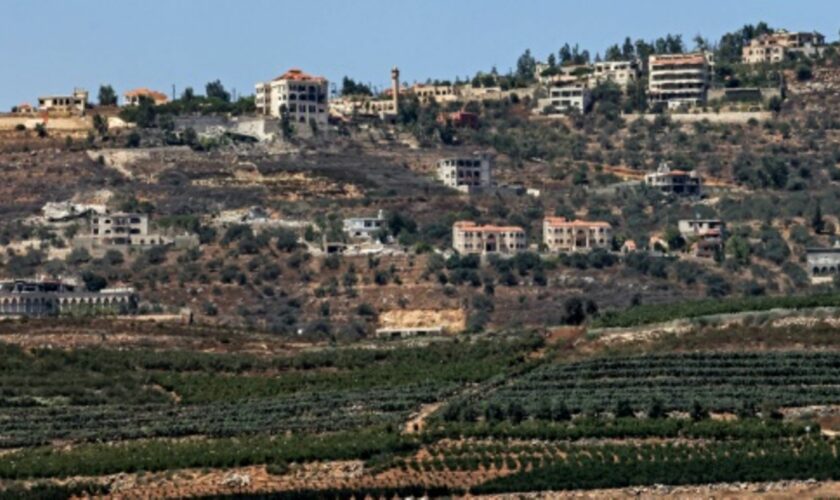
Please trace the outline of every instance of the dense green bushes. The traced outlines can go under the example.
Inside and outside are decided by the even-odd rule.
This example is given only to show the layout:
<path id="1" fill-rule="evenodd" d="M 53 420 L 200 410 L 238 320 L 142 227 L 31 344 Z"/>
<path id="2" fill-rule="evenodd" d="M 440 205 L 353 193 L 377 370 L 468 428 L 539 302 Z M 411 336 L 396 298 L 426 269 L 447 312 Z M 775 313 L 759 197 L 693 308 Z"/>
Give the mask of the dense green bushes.
<path id="1" fill-rule="evenodd" d="M 414 450 L 418 445 L 417 440 L 377 428 L 349 432 L 318 435 L 296 435 L 288 437 L 276 437 L 262 436 L 175 441 L 165 440 L 138 441 L 119 444 L 86 444 L 63 450 L 50 447 L 33 448 L 6 454 L 0 464 L 0 477 L 8 479 L 47 477 L 65 477 L 79 475 L 102 475 L 120 472 L 157 471 L 183 468 L 206 467 L 220 468 L 279 462 L 366 459 L 383 452 L 398 453 Z"/>
<path id="2" fill-rule="evenodd" d="M 649 304 L 634 306 L 626 310 L 617 312 L 611 311 L 604 314 L 598 320 L 593 323 L 593 327 L 629 327 L 678 319 L 689 318 L 711 315 L 755 311 L 764 311 L 777 308 L 804 309 L 820 307 L 835 307 L 840 306 L 840 294 L 824 294 L 822 295 L 755 297 L 732 298 L 725 300 L 708 300 L 670 304 Z"/>

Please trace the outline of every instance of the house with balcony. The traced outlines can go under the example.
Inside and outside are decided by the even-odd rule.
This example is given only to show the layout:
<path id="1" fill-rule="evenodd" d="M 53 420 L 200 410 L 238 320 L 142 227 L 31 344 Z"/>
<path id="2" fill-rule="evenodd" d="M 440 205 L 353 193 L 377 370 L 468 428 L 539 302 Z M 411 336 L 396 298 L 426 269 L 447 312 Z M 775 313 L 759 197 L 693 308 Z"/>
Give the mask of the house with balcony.
<path id="1" fill-rule="evenodd" d="M 504 255 L 513 255 L 527 249 L 527 240 L 524 230 L 518 226 L 479 225 L 471 221 L 458 221 L 453 225 L 452 244 L 454 250 L 461 254 L 472 254 L 487 255 L 491 254 Z"/>
<path id="2" fill-rule="evenodd" d="M 328 104 L 328 82 L 326 78 L 308 74 L 299 69 L 292 69 L 270 81 L 256 84 L 255 104 L 258 114 L 279 118 L 287 117 L 291 123 L 307 124 L 312 123 L 321 126 L 327 125 L 329 113 Z"/>
<path id="3" fill-rule="evenodd" d="M 742 49 L 742 62 L 746 64 L 777 63 L 784 61 L 789 55 L 794 53 L 810 57 L 814 57 L 821 54 L 825 46 L 825 37 L 816 31 L 810 32 L 789 32 L 785 30 L 777 30 L 777 31 L 760 35 L 749 41 Z"/>
<path id="4" fill-rule="evenodd" d="M 648 96 L 651 106 L 664 105 L 669 109 L 674 109 L 684 106 L 702 105 L 706 102 L 713 64 L 713 55 L 709 52 L 696 52 L 684 54 L 659 54 L 649 56 L 649 63 Z"/>
<path id="5" fill-rule="evenodd" d="M 569 220 L 564 217 L 546 217 L 543 221 L 543 243 L 549 252 L 566 252 L 589 251 L 596 248 L 610 249 L 612 241 L 612 229 L 609 223 L 602 221 Z"/>

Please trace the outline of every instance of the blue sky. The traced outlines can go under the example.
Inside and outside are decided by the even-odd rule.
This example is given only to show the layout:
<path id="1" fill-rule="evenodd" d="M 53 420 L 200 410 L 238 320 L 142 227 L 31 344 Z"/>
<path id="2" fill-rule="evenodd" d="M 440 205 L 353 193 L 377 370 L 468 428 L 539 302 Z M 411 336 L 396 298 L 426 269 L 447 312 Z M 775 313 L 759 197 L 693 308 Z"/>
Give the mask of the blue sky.
<path id="1" fill-rule="evenodd" d="M 598 52 L 626 37 L 651 39 L 669 32 L 682 34 L 688 42 L 698 33 L 715 40 L 723 33 L 763 19 L 775 27 L 820 31 L 834 41 L 840 28 L 840 2 L 828 0 L 708 0 L 687 2 L 671 0 L 504 1 L 500 0 L 281 0 L 0 0 L 0 67 L 5 68 L 0 79 L 0 109 L 5 110 L 22 101 L 34 102 L 38 95 L 69 92 L 75 85 L 88 88 L 94 97 L 100 83 L 111 83 L 120 94 L 131 87 L 146 86 L 170 93 L 173 83 L 179 92 L 188 85 L 203 93 L 204 83 L 217 78 L 241 94 L 252 93 L 254 82 L 276 76 L 292 66 L 339 81 L 344 74 L 378 86 L 387 84 L 390 66 L 398 65 L 406 82 L 467 76 L 494 66 L 506 72 L 527 47 L 541 60 L 567 42 Z"/>

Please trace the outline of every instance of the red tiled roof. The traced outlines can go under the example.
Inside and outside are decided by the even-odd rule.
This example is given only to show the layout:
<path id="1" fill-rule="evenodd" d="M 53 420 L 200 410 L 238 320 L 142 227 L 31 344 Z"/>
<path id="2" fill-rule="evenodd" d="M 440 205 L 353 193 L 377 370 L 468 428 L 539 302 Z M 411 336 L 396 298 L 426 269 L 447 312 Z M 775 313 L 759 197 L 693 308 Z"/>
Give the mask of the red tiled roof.
<path id="1" fill-rule="evenodd" d="M 506 226 L 484 225 L 478 225 L 474 222 L 470 221 L 459 221 L 454 224 L 456 228 L 470 231 L 493 232 L 525 232 L 520 226 Z"/>
<path id="2" fill-rule="evenodd" d="M 608 228 L 612 226 L 608 223 L 603 221 L 584 221 L 580 220 L 570 221 L 563 217 L 546 217 L 543 221 L 552 227 L 601 227 Z"/>
<path id="3" fill-rule="evenodd" d="M 145 96 L 150 98 L 156 102 L 163 102 L 168 101 L 168 96 L 164 93 L 152 90 L 148 88 L 143 87 L 127 91 L 124 93 L 124 97 L 136 97 Z"/>
<path id="4" fill-rule="evenodd" d="M 703 64 L 707 61 L 703 54 L 662 54 L 658 55 L 651 55 L 650 62 L 651 65 L 664 64 Z"/>
<path id="5" fill-rule="evenodd" d="M 327 80 L 323 77 L 310 75 L 297 68 L 292 68 L 287 71 L 281 75 L 274 79 L 274 81 L 284 80 L 303 81 L 308 81 L 323 82 Z"/>

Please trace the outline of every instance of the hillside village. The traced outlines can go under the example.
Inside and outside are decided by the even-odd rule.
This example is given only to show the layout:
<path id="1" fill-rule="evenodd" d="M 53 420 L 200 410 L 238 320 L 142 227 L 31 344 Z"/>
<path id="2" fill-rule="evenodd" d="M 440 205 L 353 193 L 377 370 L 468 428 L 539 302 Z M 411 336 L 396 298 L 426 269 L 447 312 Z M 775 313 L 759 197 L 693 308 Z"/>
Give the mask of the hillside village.
<path id="1" fill-rule="evenodd" d="M 616 44 L 590 62 L 590 53 L 566 46 L 541 62 L 526 51 L 510 74 L 480 73 L 471 79 L 405 84 L 397 67 L 390 69 L 391 86 L 378 93 L 346 76 L 340 87 L 296 68 L 255 86 L 255 94 L 234 99 L 219 81 L 208 83 L 204 97 L 187 88 L 179 97 L 142 87 L 118 92 L 103 84 L 96 104 L 82 88 L 64 96 L 38 96 L 36 107 L 23 102 L 1 117 L 8 199 L 16 202 L 4 209 L 5 279 L 39 285 L 64 282 L 94 292 L 113 286 L 135 292 L 133 312 L 169 314 L 175 319 L 261 328 L 287 334 L 335 337 L 349 323 L 358 336 L 419 330 L 454 332 L 563 323 L 564 309 L 585 298 L 595 311 L 706 296 L 770 295 L 832 287 L 840 256 L 833 247 L 837 200 L 826 188 L 839 178 L 830 101 L 837 50 L 820 33 L 774 30 L 761 23 L 724 36 L 713 51 L 702 38 L 691 53 L 679 36 Z M 802 111 L 817 107 L 827 112 L 803 118 Z M 9 311 L 29 314 L 25 301 Z"/>
<path id="2" fill-rule="evenodd" d="M 0 363 L 0 456 L 0 498 L 117 496 L 122 498 L 251 497 L 279 494 L 302 498 L 445 496 L 588 490 L 592 498 L 659 495 L 708 496 L 779 491 L 781 496 L 837 495 L 840 464 L 834 437 L 840 430 L 837 336 L 840 283 L 840 42 L 803 26 L 786 29 L 759 22 L 711 39 L 668 34 L 653 40 L 618 40 L 601 53 L 567 43 L 551 54 L 523 53 L 506 72 L 493 67 L 470 76 L 403 81 L 407 60 L 381 70 L 384 89 L 347 75 L 338 83 L 306 70 L 309 61 L 268 61 L 252 92 L 238 94 L 216 79 L 201 89 L 114 88 L 104 81 L 98 89 L 68 88 L 66 95 L 30 95 L 0 116 Z"/>

